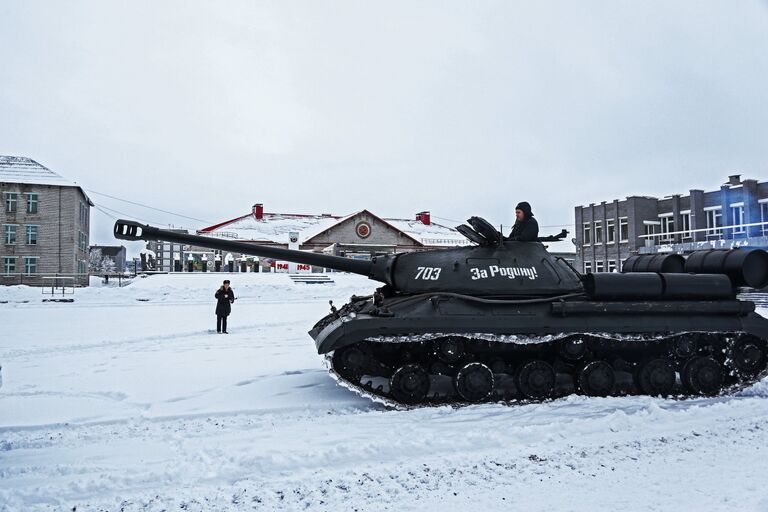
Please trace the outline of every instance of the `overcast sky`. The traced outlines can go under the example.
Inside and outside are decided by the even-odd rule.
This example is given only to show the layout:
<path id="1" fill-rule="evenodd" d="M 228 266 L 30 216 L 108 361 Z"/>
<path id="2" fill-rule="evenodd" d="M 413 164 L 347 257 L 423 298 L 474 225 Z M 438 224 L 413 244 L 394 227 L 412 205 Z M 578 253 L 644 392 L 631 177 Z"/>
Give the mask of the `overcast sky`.
<path id="1" fill-rule="evenodd" d="M 573 206 L 639 194 L 667 195 L 695 188 L 714 189 L 732 173 L 768 180 L 768 3 L 763 1 L 555 2 L 470 1 L 462 2 L 285 2 L 106 2 L 1 0 L 0 13 L 0 154 L 28 156 L 88 189 L 214 222 L 245 214 L 255 202 L 264 202 L 266 211 L 346 214 L 365 208 L 383 216 L 408 217 L 425 208 L 438 217 L 461 220 L 476 214 L 509 226 L 517 201 L 529 200 L 542 226 L 573 223 Z M 204 224 L 140 208 L 92 193 L 93 202 L 148 221 L 197 228 Z M 111 243 L 112 218 L 93 210 L 92 243 Z"/>

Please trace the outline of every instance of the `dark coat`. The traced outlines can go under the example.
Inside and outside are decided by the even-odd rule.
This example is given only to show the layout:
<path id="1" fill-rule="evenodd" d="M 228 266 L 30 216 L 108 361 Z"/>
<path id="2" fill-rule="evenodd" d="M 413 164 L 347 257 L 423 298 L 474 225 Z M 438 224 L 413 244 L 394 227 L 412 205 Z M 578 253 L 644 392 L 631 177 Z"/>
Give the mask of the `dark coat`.
<path id="1" fill-rule="evenodd" d="M 516 241 L 521 241 L 525 242 L 530 241 L 537 241 L 539 229 L 537 221 L 534 217 L 530 205 L 526 202 L 522 202 L 515 207 L 522 210 L 524 214 L 524 219 L 521 221 L 516 221 L 509 236 L 505 240 Z"/>
<path id="2" fill-rule="evenodd" d="M 232 288 L 230 287 L 227 291 L 222 288 L 216 291 L 215 296 L 217 300 L 217 304 L 215 312 L 217 316 L 222 316 L 227 317 L 231 312 L 231 305 L 235 300 L 235 296 Z"/>

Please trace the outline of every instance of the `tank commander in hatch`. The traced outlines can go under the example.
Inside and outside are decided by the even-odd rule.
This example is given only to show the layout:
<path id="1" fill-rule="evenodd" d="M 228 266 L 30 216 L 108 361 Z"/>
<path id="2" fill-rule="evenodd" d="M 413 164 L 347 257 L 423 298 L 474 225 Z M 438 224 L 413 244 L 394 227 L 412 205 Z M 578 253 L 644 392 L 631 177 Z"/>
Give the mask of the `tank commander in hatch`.
<path id="1" fill-rule="evenodd" d="M 537 240 L 539 231 L 537 221 L 533 216 L 530 204 L 527 202 L 520 202 L 516 207 L 515 211 L 516 217 L 516 221 L 512 228 L 510 235 L 505 239 L 508 241 L 518 241 L 525 242 Z"/>

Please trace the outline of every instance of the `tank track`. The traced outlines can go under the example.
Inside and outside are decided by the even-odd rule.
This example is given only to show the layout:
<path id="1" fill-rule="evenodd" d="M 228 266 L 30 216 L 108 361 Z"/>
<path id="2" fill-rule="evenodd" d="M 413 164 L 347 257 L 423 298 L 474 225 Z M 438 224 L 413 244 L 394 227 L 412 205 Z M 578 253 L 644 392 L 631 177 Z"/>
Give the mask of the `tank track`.
<path id="1" fill-rule="evenodd" d="M 548 336 L 445 333 L 373 337 L 325 355 L 329 371 L 339 384 L 375 402 L 398 409 L 484 402 L 499 402 L 511 405 L 538 402 L 573 394 L 597 396 L 646 395 L 680 398 L 733 394 L 768 375 L 768 345 L 765 340 L 744 332 L 689 332 L 647 334 L 569 333 Z"/>

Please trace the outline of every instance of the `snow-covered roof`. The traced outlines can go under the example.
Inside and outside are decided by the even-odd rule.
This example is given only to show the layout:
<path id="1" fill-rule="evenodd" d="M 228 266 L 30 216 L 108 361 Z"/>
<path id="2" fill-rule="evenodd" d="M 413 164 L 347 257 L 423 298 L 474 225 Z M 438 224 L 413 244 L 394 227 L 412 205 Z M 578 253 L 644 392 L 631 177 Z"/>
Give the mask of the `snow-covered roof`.
<path id="1" fill-rule="evenodd" d="M 68 181 L 61 176 L 31 159 L 26 157 L 6 156 L 0 155 L 0 182 L 65 186 L 78 186 L 74 183 Z"/>
<path id="2" fill-rule="evenodd" d="M 289 232 L 299 232 L 298 243 L 302 244 L 330 228 L 362 212 L 357 212 L 348 216 L 322 215 L 304 215 L 273 213 L 264 212 L 262 219 L 256 219 L 252 213 L 212 226 L 199 230 L 200 234 L 243 240 L 289 244 Z M 425 224 L 418 220 L 380 218 L 385 222 L 426 246 L 446 247 L 450 246 L 465 245 L 469 243 L 462 235 L 452 228 L 432 222 Z"/>
<path id="3" fill-rule="evenodd" d="M 5 183 L 32 184 L 41 185 L 64 186 L 78 187 L 83 193 L 87 197 L 84 190 L 77 184 L 66 179 L 30 158 L 25 157 L 0 155 L 0 182 Z"/>
<path id="4" fill-rule="evenodd" d="M 460 233 L 456 229 L 433 222 L 424 225 L 421 220 L 399 219 L 394 219 L 386 218 L 385 220 L 399 230 L 409 235 L 426 246 L 449 246 L 468 245 L 469 241 Z"/>
<path id="5" fill-rule="evenodd" d="M 299 243 L 303 243 L 307 240 L 338 223 L 343 218 L 330 215 L 303 215 L 272 213 L 264 213 L 262 219 L 257 219 L 250 213 L 243 216 L 221 224 L 200 230 L 201 234 L 252 241 L 269 242 L 281 244 L 289 244 L 289 232 L 299 232 Z"/>

